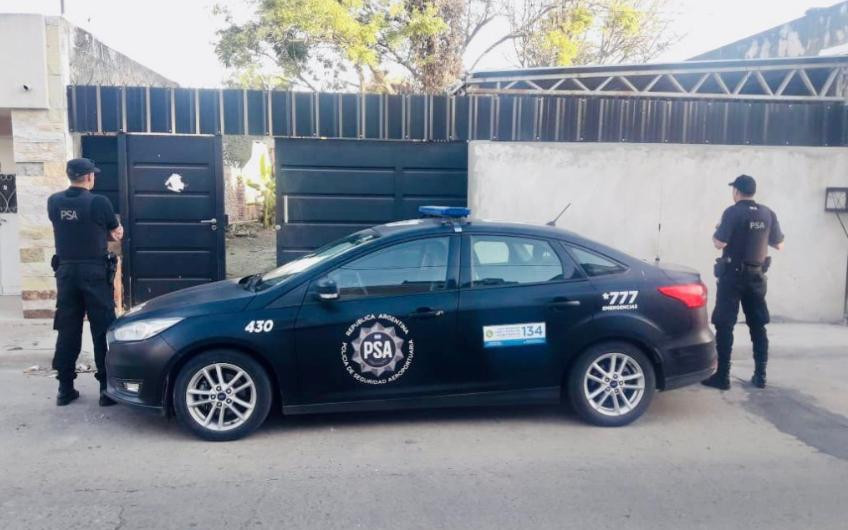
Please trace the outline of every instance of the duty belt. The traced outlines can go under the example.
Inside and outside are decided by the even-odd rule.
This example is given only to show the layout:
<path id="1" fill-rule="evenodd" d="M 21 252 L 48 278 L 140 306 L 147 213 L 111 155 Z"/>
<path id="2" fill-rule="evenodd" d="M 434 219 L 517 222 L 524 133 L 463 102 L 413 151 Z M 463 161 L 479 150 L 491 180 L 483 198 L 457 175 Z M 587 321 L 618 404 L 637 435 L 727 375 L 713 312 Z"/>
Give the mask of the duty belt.
<path id="1" fill-rule="evenodd" d="M 75 259 L 71 260 L 59 259 L 59 265 L 66 264 L 94 264 L 99 265 L 104 263 L 105 256 L 104 258 L 90 259 Z"/>

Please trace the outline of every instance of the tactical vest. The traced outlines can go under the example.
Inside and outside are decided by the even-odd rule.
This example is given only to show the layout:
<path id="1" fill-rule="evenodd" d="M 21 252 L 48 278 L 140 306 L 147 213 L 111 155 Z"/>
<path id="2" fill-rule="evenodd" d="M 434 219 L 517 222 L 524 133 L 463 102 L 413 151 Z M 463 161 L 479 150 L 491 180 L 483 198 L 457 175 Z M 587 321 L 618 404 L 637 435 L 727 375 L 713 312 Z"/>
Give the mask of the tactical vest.
<path id="1" fill-rule="evenodd" d="M 53 225 L 56 252 L 61 262 L 80 260 L 103 260 L 107 252 L 107 228 L 100 219 L 94 219 L 93 212 L 93 206 L 96 196 L 88 191 L 80 188 L 70 188 L 64 191 L 53 194 L 48 200 L 48 209 L 49 217 Z"/>

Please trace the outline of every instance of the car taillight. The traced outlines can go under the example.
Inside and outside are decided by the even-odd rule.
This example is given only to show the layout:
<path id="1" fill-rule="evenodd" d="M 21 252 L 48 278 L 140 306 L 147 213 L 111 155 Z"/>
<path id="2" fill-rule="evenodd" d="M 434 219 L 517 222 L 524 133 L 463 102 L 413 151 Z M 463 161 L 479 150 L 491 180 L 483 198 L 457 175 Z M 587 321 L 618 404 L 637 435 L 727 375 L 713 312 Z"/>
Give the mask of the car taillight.
<path id="1" fill-rule="evenodd" d="M 707 289 L 705 285 L 701 283 L 695 284 L 688 284 L 667 286 L 658 288 L 659 292 L 666 296 L 677 300 L 681 302 L 691 309 L 698 308 L 705 306 L 707 302 Z"/>

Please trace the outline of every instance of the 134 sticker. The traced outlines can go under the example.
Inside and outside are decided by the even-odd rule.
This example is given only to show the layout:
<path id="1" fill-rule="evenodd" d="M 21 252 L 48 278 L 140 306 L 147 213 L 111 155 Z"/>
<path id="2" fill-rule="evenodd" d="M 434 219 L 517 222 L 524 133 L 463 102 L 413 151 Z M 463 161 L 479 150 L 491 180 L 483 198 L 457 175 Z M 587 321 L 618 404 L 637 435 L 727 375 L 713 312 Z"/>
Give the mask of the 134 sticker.
<path id="1" fill-rule="evenodd" d="M 269 332 L 273 329 L 274 325 L 274 320 L 252 320 L 246 326 L 244 330 L 249 333 L 265 333 Z"/>
<path id="2" fill-rule="evenodd" d="M 601 295 L 605 303 L 602 309 L 604 311 L 613 311 L 634 310 L 638 309 L 638 305 L 636 301 L 640 292 L 635 290 L 633 291 L 615 291 L 605 292 Z"/>
<path id="3" fill-rule="evenodd" d="M 546 343 L 546 324 L 543 322 L 535 322 L 531 323 L 525 323 L 504 325 L 488 326 L 483 326 L 483 339 L 484 347 L 502 347 L 541 344 Z"/>

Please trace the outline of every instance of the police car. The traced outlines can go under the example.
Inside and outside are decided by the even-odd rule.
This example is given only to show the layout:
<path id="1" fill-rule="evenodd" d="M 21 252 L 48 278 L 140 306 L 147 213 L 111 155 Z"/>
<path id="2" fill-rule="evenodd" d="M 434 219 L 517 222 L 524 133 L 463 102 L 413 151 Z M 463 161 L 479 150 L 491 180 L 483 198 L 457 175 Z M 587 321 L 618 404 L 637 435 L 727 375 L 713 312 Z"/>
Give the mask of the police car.
<path id="1" fill-rule="evenodd" d="M 464 208 L 423 207 L 424 218 L 376 226 L 341 239 L 267 273 L 190 288 L 153 299 L 116 320 L 108 333 L 108 396 L 122 403 L 175 414 L 182 425 L 205 440 L 233 440 L 251 433 L 264 422 L 273 404 L 287 414 L 389 410 L 426 407 L 569 402 L 580 417 L 597 426 L 622 426 L 643 415 L 657 390 L 667 390 L 701 381 L 715 372 L 716 352 L 706 316 L 707 291 L 696 271 L 654 266 L 570 232 L 555 228 L 472 220 Z"/>

